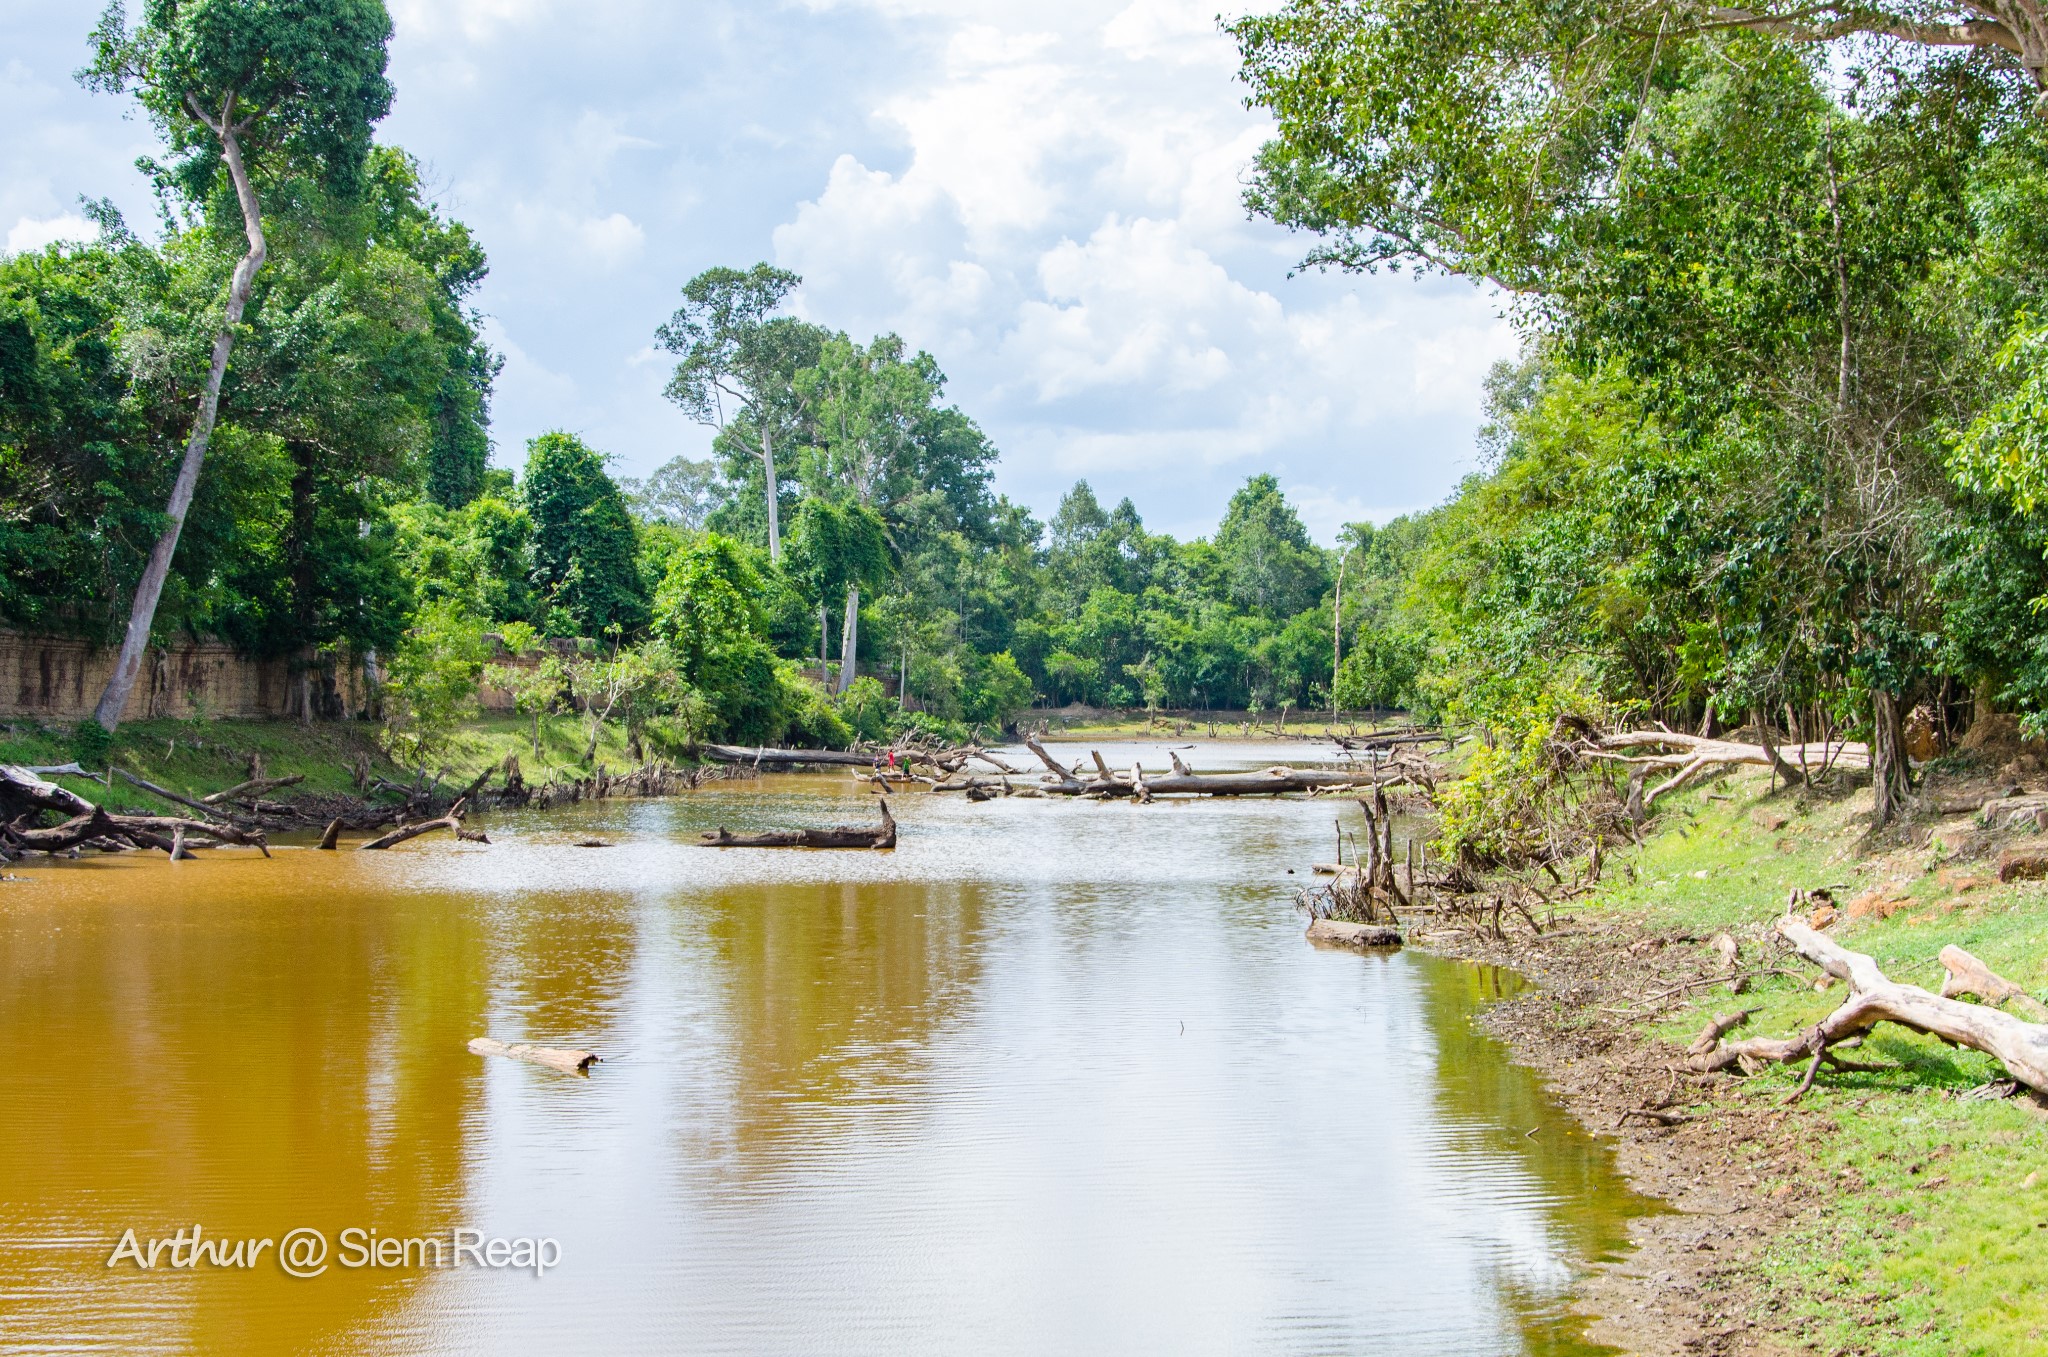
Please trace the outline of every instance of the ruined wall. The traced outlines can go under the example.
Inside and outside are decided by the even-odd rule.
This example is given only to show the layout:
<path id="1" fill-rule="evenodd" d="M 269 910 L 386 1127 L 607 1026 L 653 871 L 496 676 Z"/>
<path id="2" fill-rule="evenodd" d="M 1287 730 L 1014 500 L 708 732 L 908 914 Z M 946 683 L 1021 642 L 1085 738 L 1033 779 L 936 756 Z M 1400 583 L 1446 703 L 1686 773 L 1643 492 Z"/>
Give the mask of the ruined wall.
<path id="1" fill-rule="evenodd" d="M 122 720 L 164 717 L 297 718 L 310 700 L 313 715 L 320 718 L 356 717 L 369 708 L 370 690 L 359 667 L 341 662 L 330 651 L 314 656 L 253 659 L 214 639 L 184 640 L 149 653 Z M 41 636 L 0 629 L 0 717 L 32 717 L 66 724 L 90 716 L 111 673 L 118 651 L 72 638 Z"/>

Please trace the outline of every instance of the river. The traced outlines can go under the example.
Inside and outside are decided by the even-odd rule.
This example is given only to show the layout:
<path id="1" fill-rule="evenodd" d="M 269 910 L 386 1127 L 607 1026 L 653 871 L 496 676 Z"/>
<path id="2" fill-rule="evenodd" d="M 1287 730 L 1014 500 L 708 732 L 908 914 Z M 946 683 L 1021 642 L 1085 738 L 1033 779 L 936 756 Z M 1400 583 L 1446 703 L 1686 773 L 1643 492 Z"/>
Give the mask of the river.
<path id="1" fill-rule="evenodd" d="M 0 1352 L 1077 1354 L 1081 1353 L 1586 1354 L 1565 1292 L 1649 1204 L 1625 1190 L 1609 1159 L 1472 1020 L 1514 977 L 1409 951 L 1376 957 L 1308 947 L 1291 897 L 1309 863 L 1330 858 L 1341 801 L 1251 800 L 1134 804 L 901 794 L 902 846 L 889 853 L 698 849 L 698 831 L 870 820 L 874 797 L 845 776 L 731 782 L 668 801 L 614 801 L 488 819 L 489 846 L 428 837 L 387 853 L 219 850 L 191 863 L 140 854 L 16 864 L 0 891 L 0 1042 L 13 1070 L 0 1103 Z M 274 1241 L 254 1267 L 107 1262 L 130 1229 L 140 1249 L 196 1225 L 212 1241 Z M 477 1035 L 592 1048 L 605 1058 L 587 1080 L 467 1051 Z M 1332 756 L 1312 746 L 1205 745 L 1184 755 L 1205 771 Z M 330 1248 L 319 1276 L 288 1276 L 275 1241 L 312 1230 Z M 1102 747 L 1114 763 L 1166 767 L 1163 746 Z M 429 1240 L 380 1267 L 376 1240 Z"/>

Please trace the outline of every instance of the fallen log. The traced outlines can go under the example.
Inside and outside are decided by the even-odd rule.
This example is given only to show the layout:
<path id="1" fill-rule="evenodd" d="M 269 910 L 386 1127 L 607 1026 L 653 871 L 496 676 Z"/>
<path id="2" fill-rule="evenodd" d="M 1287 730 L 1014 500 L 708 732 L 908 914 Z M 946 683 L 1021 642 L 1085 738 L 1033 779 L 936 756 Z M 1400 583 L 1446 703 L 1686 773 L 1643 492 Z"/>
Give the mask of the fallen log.
<path id="1" fill-rule="evenodd" d="M 338 817 L 331 820 L 327 826 L 317 847 L 321 850 L 333 851 L 337 849 L 339 836 L 343 826 L 343 820 Z"/>
<path id="2" fill-rule="evenodd" d="M 267 845 L 267 838 L 263 833 L 238 829 L 232 825 L 162 816 L 137 816 L 116 815 L 109 817 L 123 833 L 130 828 L 145 830 L 160 834 L 173 834 L 182 829 L 188 837 L 204 838 L 235 845 L 257 847 L 266 858 L 270 856 Z"/>
<path id="3" fill-rule="evenodd" d="M 114 772 L 124 780 L 144 791 L 165 800 L 186 806 L 211 819 L 223 818 L 217 808 L 157 785 L 123 769 L 115 768 Z"/>
<path id="4" fill-rule="evenodd" d="M 529 1062 L 566 1073 L 587 1076 L 590 1064 L 601 1063 L 601 1058 L 592 1052 L 578 1049 L 542 1047 L 524 1043 L 508 1044 L 491 1038 L 475 1038 L 468 1043 L 467 1049 L 481 1056 L 497 1056 Z"/>
<path id="5" fill-rule="evenodd" d="M 445 829 L 461 833 L 464 803 L 458 802 L 447 815 L 430 820 L 403 825 L 382 836 L 359 845 L 359 850 L 384 850 L 436 830 Z"/>
<path id="6" fill-rule="evenodd" d="M 1973 997 L 1996 1008 L 2009 1004 L 2036 1022 L 2048 1021 L 2048 1008 L 2032 997 L 2025 989 L 1990 970 L 1987 965 L 1960 947 L 1948 945 L 1939 954 L 1938 960 L 1946 973 L 1941 992 L 1943 998 Z"/>
<path id="7" fill-rule="evenodd" d="M 1809 1086 L 1829 1048 L 1860 1036 L 1880 1023 L 1891 1022 L 1995 1057 L 2016 1081 L 2037 1092 L 2048 1093 L 2048 1025 L 2026 1021 L 2005 1012 L 1889 980 L 1871 957 L 1848 950 L 1793 915 L 1777 922 L 1774 930 L 1810 962 L 1849 987 L 1849 997 L 1828 1017 L 1792 1038 L 1760 1037 L 1731 1042 L 1712 1032 L 1703 1033 L 1689 1054 L 1688 1065 L 1697 1072 L 1752 1068 L 1771 1063 L 1812 1062 L 1794 1098 Z"/>
<path id="8" fill-rule="evenodd" d="M 897 826 L 887 802 L 885 798 L 879 802 L 883 822 L 878 826 L 839 826 L 822 829 L 807 828 L 735 834 L 721 826 L 700 836 L 700 846 L 717 847 L 856 849 L 893 849 L 897 842 Z"/>
<path id="9" fill-rule="evenodd" d="M 259 797 L 264 793 L 278 788 L 292 786 L 304 781 L 304 774 L 299 774 L 280 778 L 258 777 L 199 799 L 208 806 L 215 806 L 238 799 Z"/>
<path id="10" fill-rule="evenodd" d="M 1640 806 L 1646 814 L 1662 796 L 1677 790 L 1711 768 L 1739 763 L 1776 768 L 1796 764 L 1803 780 L 1831 767 L 1868 769 L 1871 761 L 1866 744 L 1848 742 L 1763 746 L 1660 730 L 1623 732 L 1592 736 L 1576 745 L 1586 757 L 1631 765 L 1641 774 L 1660 769 L 1674 770 L 1671 777 L 1644 793 Z M 1630 750 L 1667 750 L 1663 753 L 1637 754 Z"/>
<path id="11" fill-rule="evenodd" d="M 1312 943 L 1327 944 L 1363 948 L 1399 947 L 1404 940 L 1399 929 L 1391 926 L 1366 924 L 1334 919 L 1316 919 L 1306 929 L 1306 937 Z"/>
<path id="12" fill-rule="evenodd" d="M 7 818 L 12 819 L 29 809 L 54 811 L 68 816 L 89 814 L 97 808 L 85 798 L 39 776 L 33 770 L 18 766 L 0 765 L 0 808 L 4 808 Z"/>

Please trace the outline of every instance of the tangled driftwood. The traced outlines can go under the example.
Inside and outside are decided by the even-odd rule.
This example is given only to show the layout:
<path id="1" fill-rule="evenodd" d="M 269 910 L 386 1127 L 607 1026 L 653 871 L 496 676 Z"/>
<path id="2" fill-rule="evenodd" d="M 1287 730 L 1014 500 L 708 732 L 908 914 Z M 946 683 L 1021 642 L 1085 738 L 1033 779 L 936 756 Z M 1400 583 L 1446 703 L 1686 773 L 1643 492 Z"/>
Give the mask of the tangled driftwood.
<path id="1" fill-rule="evenodd" d="M 1862 1034 L 1887 1021 L 1994 1056 L 2017 1082 L 2040 1093 L 2048 1093 L 2048 1024 L 2029 1021 L 1992 1007 L 1964 1002 L 1957 995 L 1973 994 L 1992 1002 L 2026 997 L 2024 992 L 1960 948 L 1946 947 L 1939 958 L 1949 977 L 1940 995 L 1888 979 L 1870 956 L 1850 951 L 1797 917 L 1787 915 L 1774 929 L 1809 961 L 1849 986 L 1849 998 L 1825 1019 L 1793 1037 L 1727 1040 L 1725 1036 L 1757 1010 L 1718 1017 L 1704 1029 L 1688 1051 L 1688 1064 L 1699 1073 L 1735 1068 L 1747 1071 L 1771 1063 L 1811 1062 L 1795 1096 L 1809 1088 L 1816 1072 L 1833 1048 Z M 2032 1013 L 2041 1008 L 2027 997 Z"/>
<path id="2" fill-rule="evenodd" d="M 174 860 L 190 858 L 190 847 L 224 843 L 256 847 L 269 857 L 265 835 L 220 823 L 169 817 L 116 815 L 26 768 L 0 765 L 0 858 L 10 859 L 25 851 L 52 854 L 89 847 L 107 851 L 150 849 L 167 852 Z M 37 828 L 36 821 L 49 812 L 69 817 L 57 825 Z"/>
<path id="3" fill-rule="evenodd" d="M 1252 796 L 1406 784 L 1423 785 L 1417 770 L 1400 766 L 1383 769 L 1298 769 L 1280 766 L 1252 772 L 1208 774 L 1194 773 L 1173 751 L 1168 753 L 1173 772 L 1148 775 L 1138 763 L 1128 771 L 1112 770 L 1098 752 L 1090 750 L 1093 772 L 1062 765 L 1035 739 L 1026 739 L 1026 745 L 1048 770 L 1030 786 L 1039 793 L 1098 798 L 1132 798 L 1141 802 L 1168 795 Z M 995 786 L 993 779 L 980 778 L 968 783 L 942 785 L 938 790 L 963 790 L 970 786 Z"/>

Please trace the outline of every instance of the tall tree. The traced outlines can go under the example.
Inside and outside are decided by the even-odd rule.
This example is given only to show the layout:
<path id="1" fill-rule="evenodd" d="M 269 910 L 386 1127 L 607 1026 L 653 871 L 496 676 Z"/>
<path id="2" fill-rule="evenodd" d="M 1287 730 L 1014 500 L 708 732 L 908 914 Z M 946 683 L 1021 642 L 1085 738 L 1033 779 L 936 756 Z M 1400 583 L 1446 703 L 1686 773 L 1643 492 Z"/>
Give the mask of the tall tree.
<path id="1" fill-rule="evenodd" d="M 636 633 L 648 620 L 646 591 L 636 562 L 636 528 L 620 489 L 605 470 L 604 458 L 572 434 L 555 430 L 531 440 L 522 488 L 524 502 L 533 522 L 536 583 L 548 594 L 561 614 L 548 629 L 556 634 L 570 624 L 583 636 L 598 637 L 613 631 Z"/>
<path id="2" fill-rule="evenodd" d="M 209 202 L 228 179 L 248 247 L 234 271 L 206 379 L 165 514 L 166 520 L 137 587 L 122 648 L 94 717 L 109 732 L 117 727 L 133 688 L 215 425 L 227 364 L 257 275 L 268 255 L 255 176 L 311 179 L 320 189 L 346 195 L 358 190 L 374 124 L 388 111 L 393 91 L 384 75 L 392 23 L 380 0 L 150 0 L 132 31 L 120 0 L 113 0 L 93 34 L 94 60 L 79 74 L 88 88 L 112 92 L 134 89 L 176 158 L 168 177 L 196 202 Z"/>
<path id="3" fill-rule="evenodd" d="M 684 303 L 656 333 L 660 343 L 681 358 L 665 393 L 694 420 L 723 431 L 744 415 L 758 438 L 765 488 L 770 560 L 779 561 L 781 553 L 779 512 L 780 484 L 774 447 L 778 425 L 787 414 L 786 399 L 793 374 L 809 362 L 819 342 L 816 329 L 792 318 L 769 319 L 801 281 L 799 275 L 761 263 L 746 271 L 723 267 L 706 270 L 684 286 Z"/>

